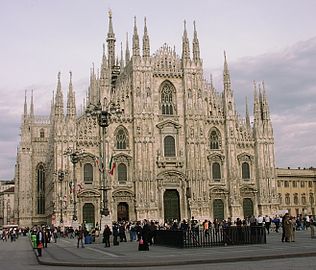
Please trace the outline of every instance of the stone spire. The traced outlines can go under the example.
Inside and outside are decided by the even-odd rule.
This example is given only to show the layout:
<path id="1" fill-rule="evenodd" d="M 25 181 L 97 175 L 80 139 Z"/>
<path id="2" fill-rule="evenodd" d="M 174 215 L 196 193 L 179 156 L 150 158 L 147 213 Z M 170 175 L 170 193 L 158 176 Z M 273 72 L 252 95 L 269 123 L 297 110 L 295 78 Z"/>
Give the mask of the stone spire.
<path id="1" fill-rule="evenodd" d="M 262 83 L 263 92 L 262 95 L 262 108 L 265 121 L 266 120 L 270 120 L 270 116 L 268 100 L 267 98 L 265 86 L 264 81 Z"/>
<path id="2" fill-rule="evenodd" d="M 109 66 L 112 67 L 115 65 L 115 40 L 116 42 L 115 35 L 113 30 L 112 19 L 112 13 L 110 9 L 109 14 L 109 28 L 106 41 L 107 41 L 108 45 L 108 56 Z"/>
<path id="3" fill-rule="evenodd" d="M 25 90 L 25 95 L 24 108 L 24 112 L 23 117 L 25 123 L 28 115 L 27 114 L 27 90 Z"/>
<path id="4" fill-rule="evenodd" d="M 184 19 L 184 31 L 182 41 L 182 61 L 185 62 L 189 61 L 190 59 L 190 55 L 189 40 L 187 34 L 186 26 L 186 22 Z"/>
<path id="5" fill-rule="evenodd" d="M 124 63 L 123 52 L 122 41 L 121 44 L 121 52 L 120 67 L 121 72 L 122 71 L 124 67 Z"/>
<path id="6" fill-rule="evenodd" d="M 30 112 L 30 117 L 33 118 L 34 116 L 34 109 L 33 94 L 33 89 L 32 89 L 31 93 L 31 97 Z"/>
<path id="7" fill-rule="evenodd" d="M 137 32 L 136 19 L 136 15 L 134 18 L 134 26 L 133 41 L 133 45 L 132 43 L 133 49 L 133 56 L 140 56 L 139 39 L 139 37 Z"/>
<path id="8" fill-rule="evenodd" d="M 56 93 L 55 102 L 55 116 L 63 117 L 64 115 L 63 95 L 61 88 L 61 84 L 60 79 L 61 74 L 59 71 L 58 76 L 57 89 Z"/>
<path id="9" fill-rule="evenodd" d="M 128 33 L 126 33 L 126 46 L 125 57 L 126 65 L 127 65 L 130 59 L 129 42 L 128 44 Z"/>
<path id="10" fill-rule="evenodd" d="M 144 19 L 144 27 L 143 44 L 143 57 L 146 58 L 150 57 L 150 45 L 148 33 L 146 22 L 146 16 Z"/>
<path id="11" fill-rule="evenodd" d="M 199 63 L 200 63 L 200 52 L 199 41 L 197 36 L 196 25 L 194 20 L 194 30 L 193 47 L 193 59 L 196 64 Z"/>
<path id="12" fill-rule="evenodd" d="M 227 62 L 226 53 L 224 50 L 224 68 L 223 73 L 224 87 L 224 91 L 229 91 L 230 93 L 231 89 L 231 84 L 230 75 Z"/>
<path id="13" fill-rule="evenodd" d="M 248 99 L 246 96 L 246 126 L 249 131 L 251 126 L 250 125 L 250 119 L 248 107 Z"/>
<path id="14" fill-rule="evenodd" d="M 75 97 L 73 89 L 72 80 L 72 73 L 71 71 L 69 72 L 70 76 L 69 87 L 67 101 L 67 117 L 75 117 L 76 115 Z"/>

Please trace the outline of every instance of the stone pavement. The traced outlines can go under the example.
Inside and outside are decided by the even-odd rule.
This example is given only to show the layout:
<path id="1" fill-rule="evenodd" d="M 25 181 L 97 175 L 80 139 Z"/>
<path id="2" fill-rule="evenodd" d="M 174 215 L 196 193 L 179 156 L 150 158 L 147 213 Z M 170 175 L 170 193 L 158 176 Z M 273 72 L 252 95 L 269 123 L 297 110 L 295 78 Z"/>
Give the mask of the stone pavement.
<path id="1" fill-rule="evenodd" d="M 56 243 L 50 243 L 47 249 L 43 249 L 43 257 L 37 257 L 39 264 L 47 265 L 66 266 L 91 267 L 134 267 L 159 266 L 201 264 L 218 263 L 241 261 L 254 261 L 285 258 L 316 256 L 316 239 L 312 239 L 309 231 L 296 231 L 296 242 L 281 242 L 281 233 L 271 232 L 267 237 L 267 244 L 238 246 L 228 246 L 205 248 L 200 248 L 182 249 L 159 246 L 154 245 L 150 247 L 150 251 L 138 251 L 138 242 L 124 242 L 117 246 L 112 246 L 106 249 L 102 243 L 95 243 L 87 245 L 83 248 L 76 248 L 76 239 L 60 238 Z"/>

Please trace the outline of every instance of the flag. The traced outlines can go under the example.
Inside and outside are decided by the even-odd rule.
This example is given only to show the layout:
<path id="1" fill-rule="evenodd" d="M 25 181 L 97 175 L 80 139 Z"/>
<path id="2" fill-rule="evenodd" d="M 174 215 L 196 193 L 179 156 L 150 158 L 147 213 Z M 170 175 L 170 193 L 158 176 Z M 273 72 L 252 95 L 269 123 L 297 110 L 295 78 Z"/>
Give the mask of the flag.
<path id="1" fill-rule="evenodd" d="M 109 163 L 109 174 L 112 175 L 114 174 L 114 170 L 116 166 L 116 164 L 114 160 L 113 155 L 112 155 L 110 160 Z"/>
<path id="2" fill-rule="evenodd" d="M 102 158 L 101 161 L 101 165 L 100 163 L 100 159 L 97 157 L 95 157 L 95 162 L 100 172 L 104 172 L 104 165 L 102 161 Z"/>

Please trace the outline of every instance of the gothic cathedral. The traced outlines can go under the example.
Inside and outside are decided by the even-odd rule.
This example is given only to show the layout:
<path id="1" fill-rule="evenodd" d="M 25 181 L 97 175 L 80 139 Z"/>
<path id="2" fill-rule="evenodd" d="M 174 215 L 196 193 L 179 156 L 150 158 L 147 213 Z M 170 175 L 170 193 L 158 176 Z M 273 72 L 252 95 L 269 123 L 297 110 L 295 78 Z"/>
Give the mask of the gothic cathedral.
<path id="1" fill-rule="evenodd" d="M 21 127 L 21 139 L 18 149 L 15 177 L 16 211 L 20 226 L 31 226 L 35 224 L 49 224 L 71 226 L 74 221 L 92 226 L 103 221 L 129 220 L 133 221 L 145 219 L 163 221 L 190 219 L 192 215 L 197 219 L 223 219 L 275 213 L 278 208 L 275 167 L 274 140 L 268 102 L 263 83 L 254 84 L 254 100 L 253 123 L 251 123 L 247 103 L 245 118 L 241 118 L 236 111 L 227 59 L 224 54 L 223 91 L 219 92 L 204 77 L 197 30 L 194 23 L 193 46 L 190 45 L 185 23 L 182 39 L 182 56 L 177 55 L 174 49 L 165 44 L 152 55 L 150 51 L 150 42 L 145 19 L 142 41 L 142 51 L 135 18 L 131 52 L 127 38 L 124 57 L 121 45 L 120 60 L 115 53 L 116 41 L 110 12 L 107 39 L 107 53 L 104 44 L 102 63 L 99 71 L 91 70 L 88 94 L 82 112 L 77 112 L 71 72 L 65 111 L 62 87 L 59 72 L 56 92 L 51 104 L 50 116 L 39 116 L 34 114 L 33 93 L 29 110 L 26 97 Z"/>

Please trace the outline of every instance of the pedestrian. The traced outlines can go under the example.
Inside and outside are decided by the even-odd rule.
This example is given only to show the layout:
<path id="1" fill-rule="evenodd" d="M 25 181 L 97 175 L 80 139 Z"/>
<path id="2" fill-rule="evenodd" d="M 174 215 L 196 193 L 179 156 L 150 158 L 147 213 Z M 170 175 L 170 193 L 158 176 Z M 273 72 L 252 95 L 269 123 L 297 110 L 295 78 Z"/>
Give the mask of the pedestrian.
<path id="1" fill-rule="evenodd" d="M 41 229 L 41 227 L 38 227 L 36 235 L 36 242 L 38 254 L 38 257 L 41 257 L 42 255 L 43 244 L 44 238 L 43 233 Z"/>
<path id="2" fill-rule="evenodd" d="M 267 215 L 266 215 L 264 220 L 265 224 L 265 228 L 266 228 L 268 234 L 269 234 L 271 223 L 271 218 Z"/>
<path id="3" fill-rule="evenodd" d="M 110 247 L 110 236 L 112 233 L 108 225 L 105 225 L 103 233 L 103 242 L 105 243 L 105 247 Z"/>
<path id="4" fill-rule="evenodd" d="M 115 222 L 114 222 L 112 227 L 113 235 L 113 245 L 119 245 L 118 237 L 119 235 L 119 228 L 117 223 Z"/>
<path id="5" fill-rule="evenodd" d="M 80 225 L 79 228 L 77 232 L 77 248 L 79 248 L 79 244 L 81 243 L 81 247 L 84 248 L 83 240 L 84 236 L 84 231 L 82 227 Z"/>

